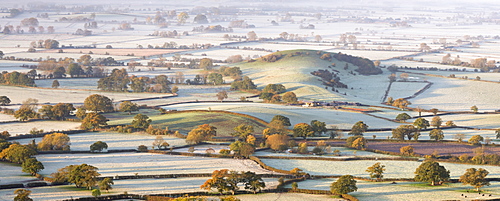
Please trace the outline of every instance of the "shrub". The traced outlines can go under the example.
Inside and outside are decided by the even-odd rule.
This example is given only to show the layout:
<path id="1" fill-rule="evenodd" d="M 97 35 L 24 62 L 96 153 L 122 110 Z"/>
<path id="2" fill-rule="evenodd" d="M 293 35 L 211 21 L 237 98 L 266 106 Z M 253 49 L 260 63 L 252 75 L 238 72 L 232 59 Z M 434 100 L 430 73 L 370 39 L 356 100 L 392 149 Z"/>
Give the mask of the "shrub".
<path id="1" fill-rule="evenodd" d="M 147 146 L 143 145 L 139 145 L 141 146 L 138 146 L 137 151 L 142 152 L 147 152 L 148 150 Z"/>
<path id="2" fill-rule="evenodd" d="M 400 153 L 403 155 L 408 156 L 412 156 L 414 154 L 414 150 L 412 146 L 405 146 L 400 148 Z"/>

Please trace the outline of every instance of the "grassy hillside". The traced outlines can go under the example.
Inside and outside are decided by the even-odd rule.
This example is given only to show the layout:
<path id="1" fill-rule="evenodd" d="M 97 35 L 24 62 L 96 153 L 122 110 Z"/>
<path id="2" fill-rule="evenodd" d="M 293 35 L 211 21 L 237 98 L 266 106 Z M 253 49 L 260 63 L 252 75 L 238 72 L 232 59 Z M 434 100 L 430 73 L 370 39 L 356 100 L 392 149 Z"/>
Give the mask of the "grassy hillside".
<path id="1" fill-rule="evenodd" d="M 151 115 L 149 118 L 153 120 L 151 124 L 156 127 L 163 128 L 168 126 L 170 130 L 177 130 L 184 134 L 186 134 L 199 125 L 206 124 L 217 127 L 217 136 L 230 136 L 230 134 L 234 132 L 233 128 L 241 124 L 253 125 L 255 133 L 262 133 L 262 131 L 266 126 L 266 122 L 251 116 L 228 112 L 222 111 L 199 111 L 185 111 L 160 115 Z M 107 122 L 111 125 L 122 124 L 130 124 L 133 119 L 133 115 L 128 118 Z"/>
<path id="2" fill-rule="evenodd" d="M 259 88 L 263 88 L 266 84 L 283 84 L 287 89 L 287 91 L 292 91 L 297 94 L 300 100 L 317 100 L 330 101 L 334 100 L 341 101 L 354 101 L 349 95 L 354 94 L 345 89 L 338 89 L 340 92 L 332 92 L 329 86 L 327 90 L 322 83 L 321 78 L 311 75 L 311 72 L 319 70 L 328 70 L 337 74 L 341 82 L 346 81 L 351 82 L 351 80 L 364 80 L 383 76 L 385 80 L 387 75 L 364 76 L 355 71 L 359 67 L 344 61 L 340 61 L 332 57 L 329 61 L 319 58 L 326 52 L 313 50 L 288 50 L 273 53 L 252 61 L 241 63 L 234 65 L 241 68 L 245 75 L 249 76 Z M 386 85 L 382 85 L 380 89 L 382 96 Z M 344 69 L 347 63 L 348 68 Z M 334 62 L 335 66 L 331 66 Z"/>

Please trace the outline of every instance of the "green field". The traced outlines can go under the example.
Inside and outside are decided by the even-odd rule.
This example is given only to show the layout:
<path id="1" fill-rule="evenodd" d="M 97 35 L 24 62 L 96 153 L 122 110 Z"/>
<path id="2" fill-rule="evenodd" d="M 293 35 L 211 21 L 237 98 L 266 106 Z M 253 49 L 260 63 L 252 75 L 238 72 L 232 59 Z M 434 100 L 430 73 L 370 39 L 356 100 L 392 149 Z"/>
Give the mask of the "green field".
<path id="1" fill-rule="evenodd" d="M 230 136 L 230 133 L 234 133 L 233 128 L 241 124 L 245 124 L 252 125 L 256 134 L 261 134 L 263 130 L 266 126 L 264 121 L 255 119 L 248 116 L 235 113 L 216 111 L 187 111 L 183 112 L 178 112 L 161 115 L 153 115 L 149 116 L 152 120 L 152 125 L 156 127 L 163 128 L 167 127 L 171 130 L 177 130 L 182 133 L 186 134 L 199 125 L 206 124 L 217 127 L 217 136 Z M 108 122 L 109 125 L 126 124 L 131 124 L 134 115 L 130 115 L 129 117 Z"/>

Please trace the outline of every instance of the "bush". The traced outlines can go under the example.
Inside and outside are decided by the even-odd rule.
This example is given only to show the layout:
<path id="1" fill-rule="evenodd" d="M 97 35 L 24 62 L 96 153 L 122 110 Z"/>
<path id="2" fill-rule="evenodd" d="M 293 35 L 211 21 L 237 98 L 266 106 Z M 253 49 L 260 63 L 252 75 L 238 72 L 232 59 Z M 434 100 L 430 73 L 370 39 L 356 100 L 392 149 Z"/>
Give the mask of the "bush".
<path id="1" fill-rule="evenodd" d="M 317 155 L 321 155 L 324 154 L 324 150 L 323 149 L 319 147 L 315 147 L 312 151 L 313 153 Z"/>
<path id="2" fill-rule="evenodd" d="M 148 150 L 147 146 L 143 145 L 139 145 L 141 146 L 138 146 L 137 151 L 142 152 L 147 152 Z"/>
<path id="3" fill-rule="evenodd" d="M 230 154 L 230 150 L 225 149 L 221 149 L 219 152 L 219 154 L 224 155 L 229 155 Z"/>

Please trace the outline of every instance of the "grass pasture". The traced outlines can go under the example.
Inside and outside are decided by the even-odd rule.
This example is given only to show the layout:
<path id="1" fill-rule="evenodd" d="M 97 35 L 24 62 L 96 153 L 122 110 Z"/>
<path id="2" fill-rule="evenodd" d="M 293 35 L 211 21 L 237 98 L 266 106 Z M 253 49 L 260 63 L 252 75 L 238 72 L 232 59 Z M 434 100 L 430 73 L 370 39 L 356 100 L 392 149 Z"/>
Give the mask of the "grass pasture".
<path id="1" fill-rule="evenodd" d="M 178 104 L 161 107 L 179 112 L 160 115 L 158 110 L 144 109 L 131 115 L 120 112 L 105 114 L 111 125 L 130 124 L 137 113 L 148 115 L 156 128 L 175 130 L 185 134 L 203 123 L 218 127 L 216 136 L 230 136 L 236 126 L 243 123 L 252 125 L 258 135 L 276 114 L 289 117 L 292 125 L 319 120 L 329 128 L 350 129 L 357 121 L 364 121 L 370 128 L 387 131 L 363 133 L 367 139 L 376 138 L 367 144 L 368 148 L 397 152 L 401 146 L 413 145 L 418 154 L 460 155 L 466 153 L 472 156 L 475 146 L 457 143 L 397 142 L 380 140 L 390 138 L 392 129 L 402 125 L 410 125 L 416 118 L 401 122 L 388 121 L 405 112 L 414 117 L 418 113 L 380 107 L 389 85 L 390 65 L 403 67 L 397 76 L 406 71 L 413 82 L 393 82 L 387 95 L 395 99 L 410 96 L 427 85 L 422 81 L 433 82 L 432 86 L 416 97 L 409 99 L 411 108 L 436 109 L 443 111 L 470 111 L 471 106 L 476 105 L 480 113 L 498 110 L 499 73 L 474 72 L 475 68 L 438 64 L 447 53 L 466 62 L 477 58 L 500 61 L 498 29 L 500 4 L 490 1 L 395 1 L 307 1 L 279 1 L 142 1 L 92 0 L 76 2 L 57 0 L 53 2 L 32 3 L 21 1 L 4 1 L 0 13 L 0 29 L 12 26 L 15 30 L 5 29 L 0 36 L 0 51 L 6 54 L 0 60 L 0 72 L 29 72 L 20 65 L 38 65 L 32 59 L 40 60 L 72 58 L 86 68 L 78 59 L 88 53 L 93 59 L 112 57 L 125 66 L 101 66 L 107 74 L 115 68 L 126 68 L 129 76 L 153 77 L 164 74 L 172 82 L 182 73 L 185 81 L 217 71 L 220 66 L 240 67 L 243 76 L 249 76 L 260 90 L 269 84 L 283 84 L 287 90 L 295 93 L 300 101 L 343 101 L 372 105 L 376 107 L 306 107 L 263 103 L 262 99 L 250 97 L 248 103 L 223 102 Z M 37 87 L 0 86 L 0 96 L 7 96 L 13 101 L 7 108 L 16 109 L 28 98 L 38 99 L 37 110 L 44 104 L 71 103 L 78 108 L 89 95 L 100 94 L 109 97 L 116 106 L 124 100 L 151 107 L 184 102 L 217 101 L 216 94 L 223 90 L 228 92 L 227 102 L 256 94 L 229 90 L 233 78 L 224 75 L 224 85 L 170 84 L 180 89 L 175 97 L 165 93 L 106 92 L 97 90 L 97 78 L 69 78 L 58 79 L 61 85 L 57 90 L 51 87 L 53 79 L 35 80 Z M 36 155 L 46 168 L 40 173 L 46 176 L 65 166 L 86 163 L 98 167 L 102 176 L 164 174 L 208 173 L 225 168 L 233 170 L 270 173 L 251 160 L 184 156 L 130 151 L 121 153 L 51 154 Z M 379 160 L 391 156 L 341 147 L 331 147 L 340 151 L 341 156 L 324 155 L 320 156 L 258 151 L 255 156 L 288 156 L 288 159 L 262 159 L 268 166 L 285 170 L 299 168 L 312 175 L 351 175 L 368 178 L 366 168 L 379 161 L 386 166 L 385 178 L 411 178 L 421 161 Z M 432 187 L 418 182 L 374 182 L 358 181 L 358 192 L 349 193 L 362 201 L 383 200 L 476 200 L 488 198 L 476 193 L 465 194 L 470 187 L 455 183 Z M 184 193 L 202 190 L 198 187 L 208 178 L 147 179 L 116 180 L 111 194 L 127 193 L 142 194 Z M 143 144 L 150 149 L 156 136 L 143 133 L 86 132 L 70 135 L 72 151 L 87 151 L 94 141 L 106 142 L 110 150 L 134 149 Z M 499 128 L 500 114 L 455 114 L 440 116 L 444 122 L 452 120 L 457 125 L 475 129 L 444 129 L 445 140 L 454 140 L 461 133 L 466 141 L 475 134 L 498 144 L 500 139 L 495 139 L 494 129 Z M 14 120 L 13 116 L 0 114 L 0 131 L 9 131 L 11 135 L 26 134 L 33 128 L 42 129 L 46 132 L 77 129 L 81 122 L 57 121 L 36 121 L 5 123 Z M 366 76 L 358 74 L 356 65 L 335 59 L 321 60 L 316 51 L 347 54 L 380 61 L 382 74 Z M 30 188 L 33 200 L 61 200 L 91 196 L 91 191 L 65 186 Z M 293 193 L 237 195 L 242 200 L 340 200 L 330 196 Z M 29 181 L 34 178 L 22 172 L 19 165 L 0 163 L 0 184 Z M 500 166 L 443 163 L 455 180 L 469 168 L 486 168 L 490 173 L 489 178 L 500 178 Z M 319 77 L 311 75 L 316 70 L 327 70 L 335 74 L 347 88 L 325 87 Z M 298 188 L 328 190 L 335 178 L 301 181 Z M 200 59 L 224 60 L 240 54 L 244 61 L 238 63 L 214 62 L 213 72 L 197 67 Z M 146 64 L 157 59 L 178 64 L 190 64 L 188 68 L 153 67 Z M 228 141 L 220 144 L 195 146 L 195 153 L 206 153 L 207 149 L 227 149 Z M 483 190 L 500 200 L 500 182 L 494 182 Z M 48 39 L 58 40 L 60 49 L 46 49 L 35 44 Z M 184 139 L 167 136 L 162 136 L 172 147 L 186 145 Z M 0 190 L 0 201 L 14 199 L 14 189 Z M 259 58 L 270 54 L 287 54 L 273 63 Z M 440 71 L 408 70 L 404 66 L 434 68 Z M 32 17 L 38 20 L 30 31 L 24 20 Z M 265 179 L 267 187 L 276 188 L 277 178 Z M 500 153 L 500 147 L 486 146 L 486 153 Z M 175 16 L 182 12 L 190 14 L 185 23 Z M 343 161 L 318 160 L 319 157 L 354 159 Z M 19 7 L 23 12 L 11 17 L 8 11 Z M 343 140 L 326 140 L 333 145 L 345 145 Z M 429 140 L 429 130 L 421 133 L 420 140 Z M 77 29 L 93 31 L 90 35 L 79 35 Z M 208 23 L 195 22 L 202 15 L 206 15 Z M 126 65 L 133 61 L 140 63 L 134 70 Z M 353 160 L 357 157 L 379 157 L 373 160 Z M 160 49 L 166 43 L 172 44 L 173 49 Z M 52 72 L 37 69 L 37 73 L 47 75 Z M 432 118 L 429 112 L 422 113 L 428 121 Z M 47 33 L 49 26 L 54 26 L 55 33 Z M 188 147 L 173 151 L 188 153 Z M 20 139 L 21 144 L 29 143 L 32 139 Z M 243 27 L 232 26 L 241 19 Z M 451 68 L 465 69 L 459 72 L 446 70 Z M 341 139 L 350 137 L 345 130 Z M 426 43 L 431 49 L 420 48 Z M 291 157 L 311 157 L 304 160 Z M 87 26 L 94 21 L 98 26 Z M 445 78 L 451 74 L 458 78 Z M 42 138 L 34 138 L 38 144 Z M 69 73 L 68 64 L 63 65 Z M 479 75 L 480 81 L 473 80 Z"/>
<path id="2" fill-rule="evenodd" d="M 217 136 L 230 136 L 230 133 L 234 132 L 233 128 L 241 124 L 246 124 L 254 126 L 254 133 L 262 133 L 262 131 L 266 126 L 264 121 L 237 114 L 236 113 L 215 111 L 187 111 L 185 112 L 179 112 L 169 113 L 164 115 L 150 116 L 152 120 L 152 125 L 161 128 L 167 127 L 171 130 L 177 130 L 182 133 L 186 134 L 193 129 L 202 124 L 208 124 L 217 127 Z M 117 124 L 127 124 L 132 121 L 133 117 L 122 119 L 109 122 L 110 125 Z"/>
<path id="3" fill-rule="evenodd" d="M 10 163 L 4 162 L 0 162 L 0 169 L 1 167 L 0 176 L 0 184 L 23 183 L 22 182 L 29 180 L 36 179 L 33 177 L 30 176 L 32 175 L 22 172 L 22 170 L 21 165 L 17 164 Z"/>
<path id="4" fill-rule="evenodd" d="M 248 72 L 249 76 L 258 87 L 262 88 L 269 83 L 282 84 L 290 91 L 294 91 L 300 99 L 310 100 L 314 98 L 316 100 L 346 100 L 339 95 L 324 89 L 317 77 L 310 74 L 313 71 L 320 69 L 325 69 L 333 62 L 342 67 L 345 62 L 334 61 L 330 62 L 325 60 L 321 60 L 315 51 L 295 50 L 280 51 L 272 54 L 281 55 L 289 55 L 294 52 L 310 53 L 309 55 L 301 54 L 303 55 L 288 57 L 290 56 L 282 56 L 287 58 L 285 59 L 281 59 L 274 62 L 266 62 L 259 60 L 254 62 L 242 63 L 237 64 L 243 72 Z"/>
<path id="5" fill-rule="evenodd" d="M 415 98 L 411 99 L 412 107 L 420 106 L 425 109 L 438 108 L 436 109 L 447 111 L 470 111 L 471 106 L 476 105 L 479 109 L 479 111 L 492 111 L 498 109 L 497 98 L 493 95 L 500 89 L 500 85 L 497 83 L 482 82 L 465 80 L 427 77 L 428 80 L 434 83 L 431 88 L 426 91 Z"/>
<path id="6" fill-rule="evenodd" d="M 97 167 L 102 176 L 133 175 L 136 173 L 140 175 L 165 174 L 178 174 L 201 173 L 211 173 L 215 170 L 224 169 L 229 169 L 239 171 L 252 171 L 258 173 L 273 173 L 262 168 L 255 162 L 247 159 L 240 160 L 217 158 L 193 157 L 146 153 L 139 153 L 131 152 L 129 153 L 115 153 L 93 154 L 51 154 L 37 155 L 37 159 L 44 164 L 45 168 L 39 173 L 46 176 L 68 165 L 75 165 L 85 163 Z"/>
<path id="7" fill-rule="evenodd" d="M 108 150 L 136 149 L 140 145 L 145 145 L 149 148 L 151 148 L 152 144 L 156 138 L 156 136 L 147 134 L 139 133 L 128 133 L 106 132 L 90 132 L 86 133 L 75 134 L 69 135 L 71 144 L 70 147 L 72 151 L 89 151 L 91 146 L 94 142 L 101 141 L 107 143 L 108 147 Z M 176 147 L 186 145 L 185 139 L 168 136 L 162 136 L 165 141 L 170 144 L 170 146 Z M 34 139 L 38 144 L 42 138 L 30 138 L 26 139 L 15 140 L 22 144 L 26 144 L 30 143 Z"/>
<path id="8" fill-rule="evenodd" d="M 311 201 L 336 201 L 345 200 L 343 199 L 335 199 L 328 195 L 317 195 L 298 193 L 267 193 L 263 194 L 253 194 L 237 195 L 236 197 L 240 199 L 242 201 L 261 201 L 266 200 L 285 201 L 290 200 Z"/>
<path id="9" fill-rule="evenodd" d="M 444 135 L 444 140 L 457 141 L 458 141 L 458 136 L 463 134 L 463 140 L 466 141 L 475 135 L 479 135 L 483 137 L 485 139 L 491 139 L 493 143 L 497 143 L 498 145 L 494 130 L 474 129 L 463 129 L 456 128 L 452 129 L 446 129 L 442 130 Z M 374 139 L 391 139 L 392 135 L 392 131 L 375 131 L 371 132 L 367 132 L 363 135 L 372 140 L 372 136 L 374 135 L 377 137 Z M 419 140 L 431 140 L 429 134 L 430 131 L 422 131 L 419 136 Z"/>
<path id="10" fill-rule="evenodd" d="M 491 186 L 481 188 L 485 191 L 486 197 L 472 191 L 466 192 L 472 187 L 463 185 L 460 183 L 446 183 L 441 186 L 430 186 L 426 183 L 414 182 L 397 182 L 393 185 L 392 182 L 370 182 L 357 180 L 358 191 L 349 193 L 361 201 L 378 200 L 469 200 L 484 199 L 499 198 L 500 196 L 498 189 L 500 186 L 500 182 L 491 182 Z M 324 190 L 330 190 L 330 185 L 337 179 L 318 179 L 316 180 L 308 180 L 297 183 L 300 189 Z M 467 195 L 467 198 L 466 198 L 461 194 Z M 492 193 L 492 197 L 488 196 Z M 291 187 L 289 184 L 287 188 Z"/>
<path id="11" fill-rule="evenodd" d="M 322 108 L 311 108 L 273 104 L 241 103 L 226 103 L 222 104 L 216 103 L 192 103 L 190 104 L 174 105 L 162 107 L 165 109 L 190 110 L 205 110 L 209 108 L 213 110 L 222 110 L 251 115 L 269 122 L 276 115 L 282 115 L 288 117 L 292 125 L 300 123 L 309 123 L 313 120 L 317 120 L 325 122 L 327 127 L 334 125 L 341 129 L 349 129 L 358 121 L 363 121 L 371 128 L 382 128 L 395 127 L 399 126 L 399 123 L 391 122 L 381 119 L 373 117 L 356 112 L 352 112 L 341 110 L 337 110 Z M 376 115 L 378 113 L 372 113 Z"/>
<path id="12" fill-rule="evenodd" d="M 11 100 L 11 104 L 20 104 L 27 99 L 30 98 L 38 99 L 39 104 L 64 102 L 65 103 L 72 103 L 75 105 L 83 104 L 84 99 L 93 94 L 98 94 L 106 96 L 111 99 L 115 102 L 125 100 L 135 99 L 142 98 L 147 98 L 172 95 L 171 94 L 159 93 L 137 93 L 115 92 L 108 92 L 93 90 L 69 89 L 53 89 L 31 88 L 12 86 L 0 86 L 0 90 L 2 93 L 2 95 L 8 96 Z M 22 93 L 18 92 L 22 91 Z"/>
<path id="13" fill-rule="evenodd" d="M 369 178 L 369 173 L 364 170 L 378 162 L 386 166 L 386 171 L 384 174 L 384 178 L 414 178 L 414 172 L 421 163 L 421 161 L 402 161 L 382 160 L 374 161 L 368 160 L 346 161 L 331 161 L 309 160 L 299 160 L 277 159 L 260 159 L 267 165 L 279 169 L 286 170 L 290 170 L 297 167 L 312 175 L 337 175 L 339 176 L 348 174 L 359 177 Z M 489 171 L 491 173 L 487 177 L 500 178 L 500 166 L 480 165 L 460 164 L 440 162 L 446 169 L 450 171 L 450 177 L 453 179 L 457 179 L 469 168 L 483 168 Z"/>
<path id="14" fill-rule="evenodd" d="M 23 122 L 1 123 L 0 126 L 0 131 L 7 131 L 13 136 L 21 134 L 28 134 L 34 127 L 38 130 L 42 129 L 45 132 L 50 132 L 54 131 L 55 132 L 59 130 L 63 131 L 64 130 L 78 130 L 82 122 L 64 121 L 30 121 L 28 122 Z"/>
<path id="15" fill-rule="evenodd" d="M 84 54 L 89 52 L 93 52 L 93 54 L 98 55 L 122 56 L 128 56 L 133 55 L 138 57 L 147 56 L 159 55 L 173 53 L 181 51 L 185 51 L 182 49 L 177 50 L 165 49 L 137 49 L 139 48 L 129 49 L 125 48 L 109 49 L 93 48 L 91 49 L 65 49 L 64 52 L 67 53 L 82 53 Z M 40 51 L 40 53 L 56 53 L 59 51 L 55 50 L 43 50 L 45 51 Z"/>
<path id="16" fill-rule="evenodd" d="M 368 143 L 368 148 L 372 149 L 393 152 L 399 153 L 399 149 L 404 146 L 410 146 L 414 147 L 414 152 L 418 154 L 427 155 L 431 155 L 435 150 L 439 155 L 446 156 L 450 155 L 455 156 L 459 156 L 463 154 L 467 154 L 470 156 L 474 156 L 475 154 L 473 150 L 481 146 L 475 146 L 467 144 L 451 143 L 442 143 L 410 142 L 393 142 L 373 141 Z M 500 152 L 500 146 L 485 146 L 485 153 L 489 154 L 498 153 Z"/>
<path id="17" fill-rule="evenodd" d="M 143 194 L 141 195 L 151 194 L 186 193 L 204 191 L 206 190 L 200 189 L 200 187 L 206 180 L 211 178 L 205 177 L 189 177 L 185 178 L 152 179 L 141 179 L 119 180 L 114 181 L 113 189 L 109 191 L 109 193 L 103 190 L 101 192 L 103 196 L 115 194 L 121 194 L 125 192 L 132 194 Z M 73 185 L 65 185 L 61 186 L 31 188 L 32 193 L 30 197 L 35 200 L 59 200 L 71 198 L 90 197 L 91 195 L 91 191 L 77 188 Z M 0 197 L 3 199 L 7 199 L 12 200 L 14 196 L 13 193 L 13 189 L 6 189 L 4 190 L 0 190 Z M 277 179 L 269 178 L 263 179 L 267 186 L 273 186 L 277 185 Z"/>

